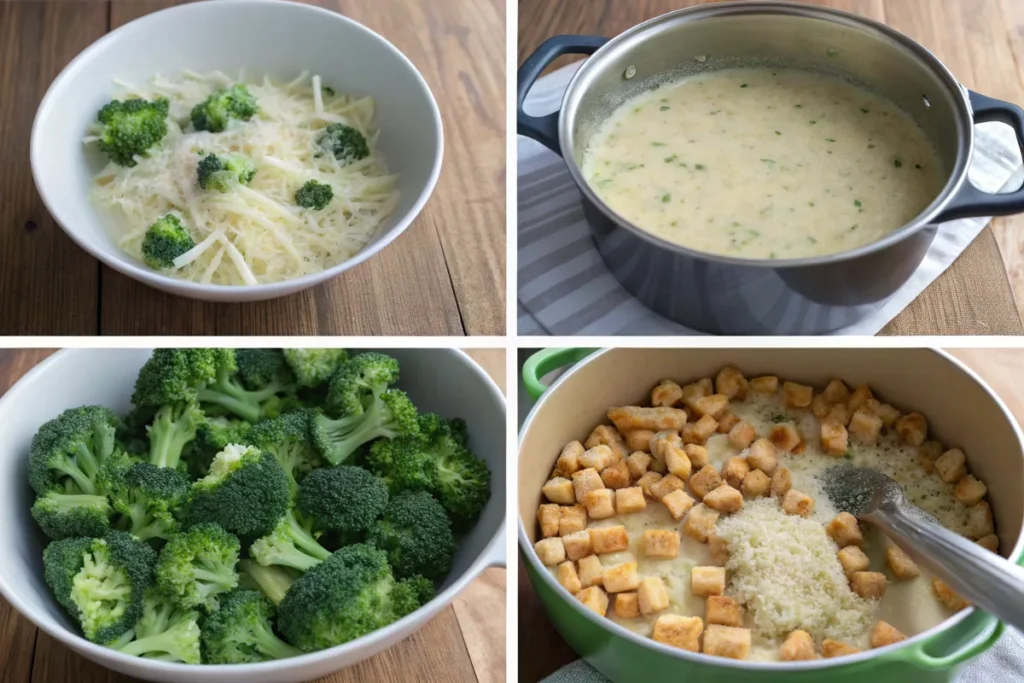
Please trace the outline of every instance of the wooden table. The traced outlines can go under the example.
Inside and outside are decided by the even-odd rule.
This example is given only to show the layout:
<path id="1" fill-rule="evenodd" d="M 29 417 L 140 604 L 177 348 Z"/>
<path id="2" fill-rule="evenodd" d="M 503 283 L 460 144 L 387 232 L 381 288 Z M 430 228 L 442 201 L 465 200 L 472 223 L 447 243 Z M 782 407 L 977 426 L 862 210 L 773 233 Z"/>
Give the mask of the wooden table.
<path id="1" fill-rule="evenodd" d="M 886 23 L 918 41 L 936 54 L 967 86 L 993 97 L 1024 104 L 1024 3 L 1019 0 L 811 0 L 817 4 L 857 13 Z M 995 219 L 954 264 L 881 332 L 888 335 L 954 334 L 975 335 L 1024 333 L 1019 311 L 1024 310 L 1024 216 Z M 584 2 L 576 0 L 519 0 L 518 63 L 522 63 L 542 41 L 556 34 L 591 34 L 613 37 L 636 24 L 671 10 L 702 3 L 698 0 L 613 0 L 606 2 Z M 557 59 L 553 68 L 563 66 L 579 56 Z"/>
<path id="2" fill-rule="evenodd" d="M 505 328 L 505 0 L 445 0 L 431 3 L 400 0 L 319 0 L 319 4 L 341 12 L 385 36 L 410 58 L 427 80 L 441 109 L 446 143 L 442 173 L 434 194 L 421 215 L 400 238 L 372 259 L 328 283 L 283 299 L 255 304 L 211 304 L 163 294 L 107 268 L 76 246 L 48 215 L 34 187 L 29 165 L 29 135 L 35 111 L 50 82 L 75 55 L 106 33 L 139 16 L 173 5 L 182 0 L 0 0 L 0 334 L 67 335 L 320 335 L 459 335 L 502 334 Z"/>
<path id="3" fill-rule="evenodd" d="M 389 683 L 413 680 L 424 683 L 504 683 L 505 677 L 506 569 L 493 568 L 487 570 L 436 617 L 410 638 L 364 662 L 321 679 L 317 683 Z M 79 656 L 34 626 L 0 597 L 0 683 L 134 683 L 136 679 L 112 672 Z M 49 350 L 0 350 L 0 397 L 18 379 L 53 351 Z M 467 351 L 506 392 L 505 351 L 500 349 Z"/>

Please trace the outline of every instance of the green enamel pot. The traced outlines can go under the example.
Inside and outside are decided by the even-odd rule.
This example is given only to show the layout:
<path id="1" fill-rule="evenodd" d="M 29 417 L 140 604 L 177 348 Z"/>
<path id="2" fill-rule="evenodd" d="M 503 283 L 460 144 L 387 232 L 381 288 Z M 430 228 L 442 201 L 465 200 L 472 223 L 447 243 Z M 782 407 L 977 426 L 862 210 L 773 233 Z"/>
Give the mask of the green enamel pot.
<path id="1" fill-rule="evenodd" d="M 542 350 L 524 363 L 523 378 L 527 393 L 536 402 L 520 431 L 518 464 L 519 544 L 530 579 L 553 624 L 573 649 L 614 683 L 675 679 L 691 683 L 805 683 L 827 680 L 831 683 L 943 683 L 952 680 L 961 665 L 995 645 L 1005 626 L 990 615 L 971 607 L 900 643 L 836 659 L 777 663 L 736 661 L 675 649 L 630 631 L 586 609 L 554 579 L 539 560 L 532 546 L 538 538 L 536 515 L 542 488 L 562 447 L 605 421 L 607 407 L 647 401 L 651 388 L 664 378 L 686 381 L 715 374 L 723 366 L 733 364 L 749 376 L 772 373 L 785 379 L 820 386 L 837 376 L 854 385 L 865 383 L 895 406 L 925 413 L 935 439 L 964 448 L 973 473 L 987 483 L 1003 556 L 1021 562 L 1024 503 L 1024 436 L 1006 406 L 979 377 L 946 352 L 932 349 L 628 349 L 569 349 Z M 560 369 L 559 379 L 547 387 L 544 377 Z"/>

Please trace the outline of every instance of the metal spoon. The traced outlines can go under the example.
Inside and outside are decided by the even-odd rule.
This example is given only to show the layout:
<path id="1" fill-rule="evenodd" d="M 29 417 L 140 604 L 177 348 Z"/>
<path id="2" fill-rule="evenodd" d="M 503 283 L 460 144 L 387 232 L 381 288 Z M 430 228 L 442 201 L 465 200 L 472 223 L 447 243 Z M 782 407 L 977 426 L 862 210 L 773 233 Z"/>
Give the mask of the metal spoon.
<path id="1" fill-rule="evenodd" d="M 881 528 L 891 540 L 914 560 L 950 586 L 965 599 L 1018 629 L 1024 628 L 1024 569 L 985 549 L 940 525 L 935 518 L 907 501 L 899 484 L 881 472 L 869 468 L 841 465 L 825 471 L 821 478 L 825 491 L 835 508 Z"/>

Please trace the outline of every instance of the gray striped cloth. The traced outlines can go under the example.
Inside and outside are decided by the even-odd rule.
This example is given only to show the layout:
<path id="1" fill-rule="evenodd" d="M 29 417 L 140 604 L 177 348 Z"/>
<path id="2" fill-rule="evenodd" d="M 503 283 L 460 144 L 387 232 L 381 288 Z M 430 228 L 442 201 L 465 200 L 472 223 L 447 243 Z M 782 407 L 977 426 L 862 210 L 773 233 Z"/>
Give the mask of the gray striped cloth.
<path id="1" fill-rule="evenodd" d="M 593 242 L 582 212 L 579 193 L 561 158 L 530 139 L 518 137 L 518 334 L 525 335 L 688 335 L 698 334 L 647 309 L 622 288 L 606 267 Z M 835 334 L 875 335 L 949 267 L 988 224 L 989 218 L 970 218 L 942 224 L 927 256 L 908 282 L 872 314 L 855 324 L 838 330 Z M 1003 191 L 1019 187 L 1024 177 L 1019 150 L 1012 130 L 1003 124 L 989 123 L 976 126 L 975 151 L 969 174 L 971 181 L 984 191 Z M 537 115 L 557 110 L 566 87 L 579 64 L 575 63 L 537 80 L 525 103 L 529 113 Z"/>

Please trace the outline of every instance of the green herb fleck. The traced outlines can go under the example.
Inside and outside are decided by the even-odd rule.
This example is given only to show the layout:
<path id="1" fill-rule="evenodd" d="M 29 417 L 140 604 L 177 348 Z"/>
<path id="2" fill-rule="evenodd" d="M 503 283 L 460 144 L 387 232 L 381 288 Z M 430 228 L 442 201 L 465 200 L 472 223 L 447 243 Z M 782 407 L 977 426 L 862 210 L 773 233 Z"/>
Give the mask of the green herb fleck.
<path id="1" fill-rule="evenodd" d="M 802 104 L 795 104 L 794 107 L 797 108 L 802 108 Z"/>
<path id="2" fill-rule="evenodd" d="M 865 114 L 866 114 L 870 113 L 868 109 L 864 108 L 861 108 L 860 111 Z"/>
<path id="3" fill-rule="evenodd" d="M 698 164 L 700 163 L 696 164 L 695 163 L 694 168 L 697 170 L 705 170 L 705 166 L 702 164 Z"/>
<path id="4" fill-rule="evenodd" d="M 666 143 L 660 142 L 655 141 L 650 143 L 652 147 L 662 147 L 666 146 Z"/>
<path id="5" fill-rule="evenodd" d="M 918 170 L 922 169 L 922 165 L 920 164 L 915 164 L 915 169 L 919 169 Z"/>
<path id="6" fill-rule="evenodd" d="M 834 143 L 835 141 L 835 139 L 831 138 L 825 138 L 825 141 L 830 143 Z"/>
<path id="7" fill-rule="evenodd" d="M 660 111 L 666 111 L 670 110 L 670 106 L 664 105 L 663 104 L 660 108 Z"/>
<path id="8" fill-rule="evenodd" d="M 676 227 L 678 225 L 678 221 L 673 220 L 670 224 L 672 227 Z"/>
<path id="9" fill-rule="evenodd" d="M 771 252 L 769 256 L 770 259 L 774 259 L 778 257 L 777 256 L 776 252 Z"/>
<path id="10" fill-rule="evenodd" d="M 811 120 L 808 122 L 812 125 L 814 125 L 816 124 L 816 120 Z"/>
<path id="11" fill-rule="evenodd" d="M 859 208 L 862 206 L 862 202 L 858 199 L 854 199 L 854 203 L 853 201 L 855 207 Z"/>
<path id="12" fill-rule="evenodd" d="M 833 48 L 829 48 L 826 53 L 828 57 L 833 58 L 837 57 L 839 53 L 837 49 Z"/>
<path id="13" fill-rule="evenodd" d="M 808 236 L 807 239 L 809 243 L 813 244 L 817 244 L 818 240 L 812 236 Z"/>
<path id="14" fill-rule="evenodd" d="M 867 147 L 868 149 L 872 149 L 876 147 L 875 146 L 874 144 L 868 144 Z"/>
<path id="15" fill-rule="evenodd" d="M 894 160 L 894 167 L 897 168 L 901 168 L 903 164 L 901 160 L 897 158 L 895 159 Z"/>
<path id="16" fill-rule="evenodd" d="M 783 134 L 779 131 L 778 130 L 774 131 L 777 136 L 781 136 Z"/>
<path id="17" fill-rule="evenodd" d="M 775 160 L 768 158 L 761 158 L 760 161 L 765 163 L 769 165 L 773 165 L 777 162 Z"/>
<path id="18" fill-rule="evenodd" d="M 664 193 L 666 194 L 662 195 L 661 200 L 664 203 L 668 203 L 671 201 L 671 197 L 669 193 Z"/>
<path id="19" fill-rule="evenodd" d="M 748 86 L 748 84 L 746 83 L 744 83 L 739 86 L 742 88 L 747 88 Z"/>
<path id="20" fill-rule="evenodd" d="M 853 231 L 857 229 L 859 224 L 854 224 L 848 229 L 851 231 Z"/>
<path id="21" fill-rule="evenodd" d="M 672 155 L 663 159 L 664 163 L 671 163 L 677 159 L 678 155 L 674 154 Z"/>

